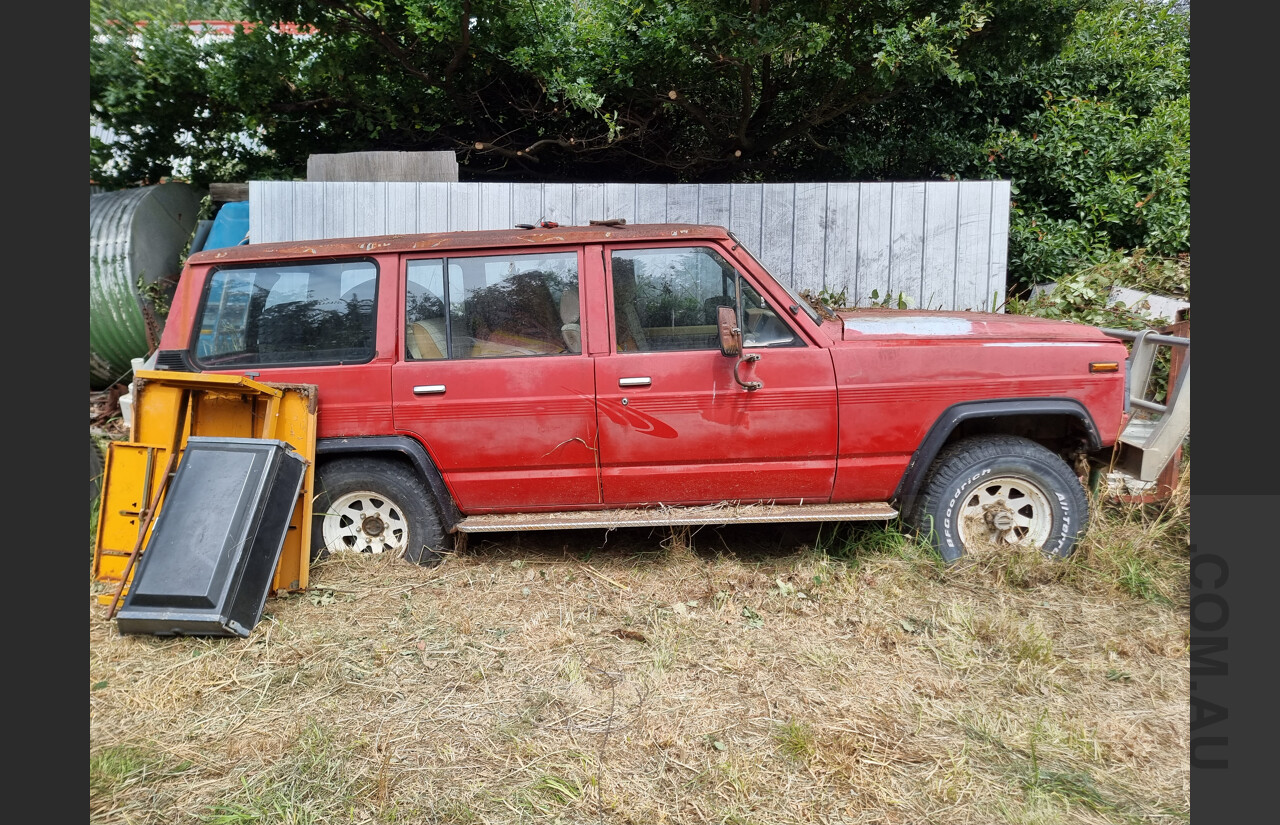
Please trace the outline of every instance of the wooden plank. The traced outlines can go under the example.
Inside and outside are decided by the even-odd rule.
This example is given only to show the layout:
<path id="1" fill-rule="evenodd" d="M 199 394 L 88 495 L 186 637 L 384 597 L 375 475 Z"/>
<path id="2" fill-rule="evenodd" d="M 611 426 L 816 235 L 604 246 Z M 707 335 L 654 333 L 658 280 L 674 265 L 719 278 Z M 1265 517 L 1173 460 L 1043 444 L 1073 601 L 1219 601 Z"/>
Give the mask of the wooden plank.
<path id="1" fill-rule="evenodd" d="M 479 184 L 471 181 L 466 183 L 451 183 L 445 184 L 448 188 L 448 231 L 472 231 L 480 228 L 479 194 Z"/>
<path id="2" fill-rule="evenodd" d="M 898 307 L 900 297 L 906 300 L 909 307 L 921 306 L 925 182 L 902 182 L 892 184 L 890 258 L 888 295 L 891 307 Z"/>
<path id="3" fill-rule="evenodd" d="M 822 289 L 825 269 L 825 241 L 827 217 L 827 183 L 796 183 L 795 196 L 791 285 L 797 290 L 808 289 L 815 293 Z"/>
<path id="4" fill-rule="evenodd" d="M 371 151 L 309 155 L 307 163 L 307 180 L 314 182 L 385 182 L 389 181 L 420 182 L 433 181 L 446 182 L 459 181 L 457 157 L 453 151 L 400 152 L 396 151 Z"/>
<path id="5" fill-rule="evenodd" d="M 989 278 L 986 295 L 999 295 L 997 303 L 998 311 L 1004 312 L 1009 290 L 1007 275 L 1007 252 L 1009 231 L 1011 186 L 1008 180 L 992 181 L 992 191 L 989 266 Z"/>
<path id="6" fill-rule="evenodd" d="M 587 225 L 590 219 L 602 220 L 608 217 L 605 213 L 604 196 L 604 185 L 596 183 L 573 184 L 574 192 L 573 212 L 570 225 Z"/>
<path id="7" fill-rule="evenodd" d="M 539 183 L 513 183 L 512 188 L 512 224 L 526 224 L 537 225 L 543 214 L 543 185 Z"/>
<path id="8" fill-rule="evenodd" d="M 418 183 L 418 211 L 416 224 L 418 232 L 439 232 L 448 231 L 449 223 L 449 188 L 452 184 L 439 182 L 440 183 Z"/>
<path id="9" fill-rule="evenodd" d="M 356 201 L 355 196 L 356 183 L 350 182 L 322 182 L 321 186 L 323 195 L 322 210 L 324 217 L 324 233 L 321 237 L 330 238 L 344 238 L 354 236 L 355 219 L 354 214 Z"/>
<path id="10" fill-rule="evenodd" d="M 292 236 L 277 240 L 309 240 L 325 238 L 324 207 L 325 183 L 304 183 L 297 182 L 283 185 L 292 189 L 294 212 Z M 251 219 L 256 207 L 251 201 Z"/>
<path id="11" fill-rule="evenodd" d="M 608 218 L 625 220 L 629 224 L 637 223 L 636 212 L 636 206 L 637 196 L 635 184 L 627 184 L 612 183 L 604 185 L 604 213 Z"/>
<path id="12" fill-rule="evenodd" d="M 250 183 L 209 183 L 209 194 L 212 203 L 218 204 L 251 200 Z"/>
<path id="13" fill-rule="evenodd" d="M 352 215 L 353 222 L 352 229 L 355 236 L 387 234 L 387 198 L 385 182 L 369 182 L 353 186 L 353 191 L 355 203 Z"/>
<path id="14" fill-rule="evenodd" d="M 698 223 L 699 191 L 699 184 L 671 184 L 667 186 L 666 201 L 666 222 L 675 223 Z"/>
<path id="15" fill-rule="evenodd" d="M 403 234 L 417 232 L 416 227 L 418 208 L 418 184 L 413 182 L 391 182 L 386 184 L 386 231 L 390 234 Z"/>
<path id="16" fill-rule="evenodd" d="M 956 251 L 956 287 L 954 303 L 956 309 L 989 310 L 991 306 L 991 296 L 985 293 L 989 279 L 989 267 L 992 187 L 989 181 L 962 186 L 959 193 L 957 246 Z"/>
<path id="17" fill-rule="evenodd" d="M 261 182 L 255 181 L 248 185 L 251 201 L 251 207 L 249 211 L 249 234 L 251 242 L 272 242 L 292 239 L 294 234 L 293 223 L 294 212 L 293 205 L 293 196 L 294 190 L 291 184 L 286 182 Z M 261 204 L 263 208 L 253 208 L 252 204 Z"/>
<path id="18" fill-rule="evenodd" d="M 250 237 L 257 243 L 357 236 L 361 234 L 443 231 L 554 220 L 567 225 L 586 222 L 593 213 L 610 216 L 628 210 L 628 193 L 632 193 L 628 223 L 682 222 L 719 224 L 727 227 L 783 281 L 811 291 L 848 292 L 848 302 L 866 305 L 872 289 L 878 289 L 881 301 L 905 292 L 926 308 L 991 308 L 994 295 L 1003 300 L 1007 275 L 1009 183 L 1004 181 L 790 184 L 559 184 L 251 181 Z M 918 277 L 918 291 L 908 286 Z"/>
<path id="19" fill-rule="evenodd" d="M 857 293 L 857 238 L 860 202 L 860 189 L 857 183 L 836 182 L 829 184 L 827 196 L 828 210 L 824 243 L 825 268 L 823 285 L 815 293 L 825 288 L 831 294 L 845 293 L 852 300 Z"/>
<path id="20" fill-rule="evenodd" d="M 696 222 L 705 225 L 728 226 L 730 214 L 730 184 L 701 184 L 698 189 L 698 215 Z"/>
<path id="21" fill-rule="evenodd" d="M 925 184 L 924 227 L 922 242 L 922 274 L 920 307 L 926 309 L 954 309 L 958 200 L 961 184 L 957 182 L 932 181 Z"/>
<path id="22" fill-rule="evenodd" d="M 869 306 L 872 302 L 884 300 L 889 288 L 890 243 L 892 196 L 893 184 L 882 182 L 860 183 L 857 258 L 857 292 L 849 295 L 850 302 L 860 306 Z"/>
<path id="23" fill-rule="evenodd" d="M 512 219 L 512 198 L 511 183 L 486 183 L 479 186 L 479 210 L 478 229 L 504 229 L 511 228 L 514 223 Z"/>
<path id="24" fill-rule="evenodd" d="M 543 184 L 543 219 L 567 225 L 572 224 L 574 209 L 574 186 L 570 184 Z"/>
<path id="25" fill-rule="evenodd" d="M 744 246 L 757 256 L 761 254 L 762 245 L 761 236 L 763 201 L 763 184 L 734 184 L 731 189 L 729 228 Z"/>
<path id="26" fill-rule="evenodd" d="M 760 260 L 775 278 L 785 284 L 792 284 L 792 264 L 795 193 L 795 183 L 764 184 L 762 192 L 762 207 Z"/>
<path id="27" fill-rule="evenodd" d="M 636 214 L 636 223 L 667 223 L 667 185 L 661 184 L 639 184 L 635 186 Z"/>

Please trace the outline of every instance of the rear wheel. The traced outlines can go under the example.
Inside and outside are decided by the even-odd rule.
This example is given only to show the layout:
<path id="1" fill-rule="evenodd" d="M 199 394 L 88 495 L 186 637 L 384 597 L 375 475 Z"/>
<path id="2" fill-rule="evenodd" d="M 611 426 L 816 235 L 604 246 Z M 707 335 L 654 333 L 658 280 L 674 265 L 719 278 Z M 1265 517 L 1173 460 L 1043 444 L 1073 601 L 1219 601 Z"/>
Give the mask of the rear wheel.
<path id="1" fill-rule="evenodd" d="M 1042 445 L 1021 437 L 997 435 L 966 438 L 942 451 L 925 481 L 920 499 L 909 520 L 937 549 L 944 560 L 950 563 L 979 552 L 1015 548 L 1034 548 L 1056 558 L 1069 556 L 1088 520 L 1088 498 L 1078 478 L 1065 461 Z"/>
<path id="2" fill-rule="evenodd" d="M 312 559 L 323 559 L 333 553 L 348 552 L 376 554 L 391 553 L 418 564 L 432 565 L 440 562 L 445 538 L 439 517 L 427 491 L 413 472 L 400 463 L 370 458 L 343 458 L 318 465 L 312 536 Z"/>

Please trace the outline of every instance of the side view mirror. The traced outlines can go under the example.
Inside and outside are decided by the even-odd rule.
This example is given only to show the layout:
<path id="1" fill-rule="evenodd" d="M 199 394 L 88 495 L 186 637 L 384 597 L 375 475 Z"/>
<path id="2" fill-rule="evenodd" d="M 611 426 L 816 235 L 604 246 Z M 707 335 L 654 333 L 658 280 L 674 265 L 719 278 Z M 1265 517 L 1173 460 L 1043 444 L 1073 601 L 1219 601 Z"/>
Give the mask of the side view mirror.
<path id="1" fill-rule="evenodd" d="M 739 374 L 739 369 L 743 363 L 751 363 L 760 360 L 760 354 L 742 355 L 742 332 L 737 323 L 736 312 L 733 307 L 717 307 L 717 325 L 720 348 L 723 355 L 727 357 L 736 357 L 740 358 L 734 366 L 733 373 L 735 381 L 747 391 L 762 389 L 763 385 L 760 381 L 744 381 Z"/>
<path id="2" fill-rule="evenodd" d="M 733 307 L 722 306 L 717 308 L 717 325 L 720 350 L 725 357 L 737 357 L 741 351 L 741 331 L 737 324 L 736 312 Z"/>

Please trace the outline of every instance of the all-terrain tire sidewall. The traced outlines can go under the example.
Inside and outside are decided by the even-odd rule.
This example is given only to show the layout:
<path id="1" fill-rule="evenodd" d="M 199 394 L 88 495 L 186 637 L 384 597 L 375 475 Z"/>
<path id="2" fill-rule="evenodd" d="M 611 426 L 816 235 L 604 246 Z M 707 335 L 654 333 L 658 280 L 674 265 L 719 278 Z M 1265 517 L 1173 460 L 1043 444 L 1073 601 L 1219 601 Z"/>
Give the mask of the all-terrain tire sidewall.
<path id="1" fill-rule="evenodd" d="M 408 540 L 403 558 L 416 564 L 431 565 L 439 563 L 443 557 L 440 552 L 446 540 L 439 515 L 428 491 L 414 472 L 399 462 L 367 457 L 336 458 L 320 464 L 316 468 L 316 493 L 313 508 L 311 554 L 313 561 L 328 557 L 330 551 L 324 546 L 323 521 L 333 502 L 350 493 L 362 491 L 374 492 L 394 505 L 404 516 L 408 532 Z"/>
<path id="2" fill-rule="evenodd" d="M 1025 479 L 1041 489 L 1049 501 L 1051 525 L 1042 550 L 1048 556 L 1064 558 L 1072 553 L 1089 517 L 1088 498 L 1079 480 L 1064 460 L 1038 443 L 1016 436 L 979 436 L 960 441 L 943 451 L 926 481 L 921 498 L 909 521 L 932 542 L 945 562 L 954 563 L 966 554 L 959 532 L 960 512 L 969 496 L 986 479 L 1008 477 Z"/>

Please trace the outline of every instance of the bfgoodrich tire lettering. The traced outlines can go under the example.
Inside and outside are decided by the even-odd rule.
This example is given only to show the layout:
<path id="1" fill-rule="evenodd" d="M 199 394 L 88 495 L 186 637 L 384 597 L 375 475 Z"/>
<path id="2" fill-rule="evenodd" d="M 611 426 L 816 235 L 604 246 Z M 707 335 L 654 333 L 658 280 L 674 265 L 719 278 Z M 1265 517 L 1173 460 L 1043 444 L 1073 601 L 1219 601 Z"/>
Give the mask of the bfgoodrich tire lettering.
<path id="1" fill-rule="evenodd" d="M 318 466 L 312 532 L 312 559 L 323 559 L 335 552 L 394 553 L 414 563 L 432 565 L 442 560 L 440 552 L 445 541 L 440 519 L 426 490 L 416 475 L 403 464 L 374 458 L 352 457 L 332 460 Z"/>
<path id="2" fill-rule="evenodd" d="M 1036 548 L 1053 557 L 1067 557 L 1074 549 L 1078 538 L 1088 521 L 1088 498 L 1079 480 L 1066 462 L 1048 449 L 1028 439 L 1012 436 L 978 436 L 957 442 L 940 453 L 924 483 L 922 494 L 909 520 L 920 533 L 930 540 L 946 562 L 953 562 L 980 548 Z"/>

